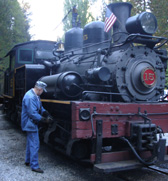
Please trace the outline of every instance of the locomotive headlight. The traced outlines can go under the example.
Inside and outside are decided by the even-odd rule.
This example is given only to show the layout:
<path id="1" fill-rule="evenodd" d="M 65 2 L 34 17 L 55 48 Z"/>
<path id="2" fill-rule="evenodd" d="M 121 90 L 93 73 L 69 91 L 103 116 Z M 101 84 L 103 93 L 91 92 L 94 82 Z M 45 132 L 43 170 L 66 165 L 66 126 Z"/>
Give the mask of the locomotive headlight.
<path id="1" fill-rule="evenodd" d="M 80 110 L 79 115 L 80 120 L 85 121 L 89 120 L 91 115 L 90 114 L 90 108 L 80 108 L 79 112 Z"/>
<path id="2" fill-rule="evenodd" d="M 156 18 L 152 13 L 146 12 L 141 12 L 143 13 L 134 16 L 127 19 L 126 24 L 126 30 L 130 33 L 139 33 L 144 34 L 151 35 L 155 33 L 157 29 L 157 22 Z"/>

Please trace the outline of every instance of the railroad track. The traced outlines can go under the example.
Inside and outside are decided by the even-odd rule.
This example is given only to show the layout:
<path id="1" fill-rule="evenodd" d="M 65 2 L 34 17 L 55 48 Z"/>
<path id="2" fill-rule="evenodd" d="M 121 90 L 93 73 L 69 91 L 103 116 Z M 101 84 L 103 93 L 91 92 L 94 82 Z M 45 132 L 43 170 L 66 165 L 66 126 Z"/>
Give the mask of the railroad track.
<path id="1" fill-rule="evenodd" d="M 148 168 L 152 170 L 154 170 L 158 172 L 163 173 L 167 175 L 168 175 L 168 162 L 167 164 L 167 168 L 163 168 L 156 165 L 149 166 Z"/>

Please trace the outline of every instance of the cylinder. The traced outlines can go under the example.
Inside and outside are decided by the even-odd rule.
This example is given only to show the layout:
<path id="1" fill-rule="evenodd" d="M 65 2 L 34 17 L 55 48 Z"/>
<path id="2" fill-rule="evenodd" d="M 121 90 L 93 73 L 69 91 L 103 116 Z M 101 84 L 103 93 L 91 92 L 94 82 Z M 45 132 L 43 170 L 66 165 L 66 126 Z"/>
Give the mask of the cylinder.
<path id="1" fill-rule="evenodd" d="M 48 97 L 52 98 L 56 98 L 61 95 L 62 95 L 61 98 L 63 97 L 67 98 L 76 98 L 81 92 L 80 86 L 83 82 L 82 78 L 81 77 L 78 73 L 70 71 L 71 72 L 66 72 L 53 75 L 49 76 L 45 76 L 40 79 L 40 81 L 42 81 L 46 83 L 47 85 L 47 93 L 45 93 L 45 96 Z"/>

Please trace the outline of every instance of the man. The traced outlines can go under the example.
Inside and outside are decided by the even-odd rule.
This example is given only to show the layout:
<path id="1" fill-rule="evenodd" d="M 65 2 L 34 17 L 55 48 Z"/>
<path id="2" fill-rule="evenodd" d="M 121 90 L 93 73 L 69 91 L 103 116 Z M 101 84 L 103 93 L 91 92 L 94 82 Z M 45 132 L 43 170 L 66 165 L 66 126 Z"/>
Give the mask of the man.
<path id="1" fill-rule="evenodd" d="M 27 139 L 26 152 L 25 165 L 27 166 L 31 165 L 30 166 L 33 172 L 34 171 L 39 173 L 43 173 L 43 171 L 39 166 L 38 160 L 39 140 L 38 128 L 38 124 L 41 120 L 43 122 L 47 119 L 43 118 L 49 116 L 49 114 L 43 107 L 39 97 L 43 92 L 44 90 L 46 93 L 46 86 L 47 86 L 44 82 L 40 81 L 37 81 L 34 88 L 33 88 L 26 92 L 26 93 L 24 96 L 22 103 L 22 107 L 21 122 L 22 130 L 27 132 Z"/>

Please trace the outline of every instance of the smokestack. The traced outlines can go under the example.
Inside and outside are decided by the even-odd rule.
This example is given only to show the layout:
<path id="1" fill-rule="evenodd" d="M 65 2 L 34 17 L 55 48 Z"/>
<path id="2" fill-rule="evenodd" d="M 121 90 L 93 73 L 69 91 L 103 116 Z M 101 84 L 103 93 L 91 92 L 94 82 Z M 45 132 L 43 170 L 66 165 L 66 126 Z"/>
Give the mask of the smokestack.
<path id="1" fill-rule="evenodd" d="M 127 33 L 125 26 L 126 20 L 130 17 L 131 13 L 131 11 L 132 5 L 129 3 L 125 3 L 121 2 L 119 3 L 113 3 L 108 5 L 108 8 L 114 13 L 117 18 L 117 21 L 114 23 L 113 28 L 114 39 L 113 39 L 115 44 L 115 42 L 119 43 L 124 41 L 126 37 L 126 34 L 124 33 Z M 120 32 L 122 33 L 119 33 Z M 116 33 L 118 34 L 115 34 Z"/>

